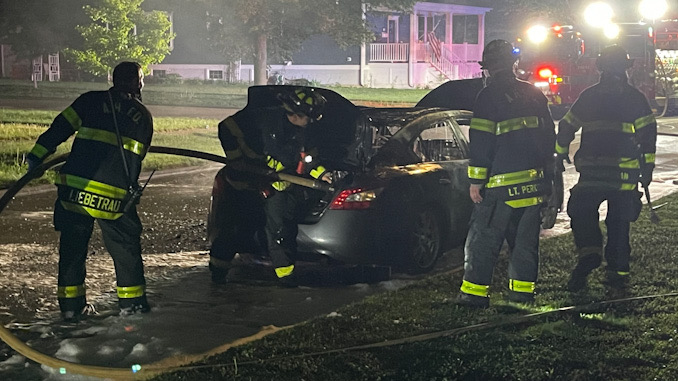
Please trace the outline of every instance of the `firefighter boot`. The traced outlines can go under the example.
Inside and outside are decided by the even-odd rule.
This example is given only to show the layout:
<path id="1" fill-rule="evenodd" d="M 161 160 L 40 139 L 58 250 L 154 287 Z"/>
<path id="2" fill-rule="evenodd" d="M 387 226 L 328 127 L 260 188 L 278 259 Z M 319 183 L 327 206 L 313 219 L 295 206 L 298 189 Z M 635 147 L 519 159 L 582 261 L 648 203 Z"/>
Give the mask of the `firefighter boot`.
<path id="1" fill-rule="evenodd" d="M 224 284 L 228 283 L 228 273 L 230 269 L 230 263 L 213 257 L 210 258 L 209 266 L 208 266 L 211 273 L 211 279 L 214 284 Z"/>
<path id="2" fill-rule="evenodd" d="M 576 266 L 572 273 L 567 285 L 568 291 L 575 292 L 579 291 L 585 287 L 587 283 L 587 276 L 594 270 L 600 266 L 602 260 L 601 249 L 597 248 L 593 251 L 590 247 L 588 250 L 584 249 L 580 250 L 580 255 Z"/>
<path id="3" fill-rule="evenodd" d="M 151 308 L 147 301 L 146 295 L 141 296 L 133 298 L 125 298 L 119 299 L 120 315 L 125 316 L 134 314 L 139 313 L 147 313 L 151 311 Z"/>
<path id="4" fill-rule="evenodd" d="M 462 292 L 460 292 L 457 298 L 456 303 L 458 305 L 465 307 L 477 309 L 484 309 L 489 308 L 489 297 L 485 297 L 473 295 Z"/>
<path id="5" fill-rule="evenodd" d="M 622 290 L 627 288 L 629 280 L 629 276 L 628 273 L 621 273 L 617 271 L 607 270 L 605 273 L 605 277 L 604 284 L 609 287 L 615 289 Z"/>

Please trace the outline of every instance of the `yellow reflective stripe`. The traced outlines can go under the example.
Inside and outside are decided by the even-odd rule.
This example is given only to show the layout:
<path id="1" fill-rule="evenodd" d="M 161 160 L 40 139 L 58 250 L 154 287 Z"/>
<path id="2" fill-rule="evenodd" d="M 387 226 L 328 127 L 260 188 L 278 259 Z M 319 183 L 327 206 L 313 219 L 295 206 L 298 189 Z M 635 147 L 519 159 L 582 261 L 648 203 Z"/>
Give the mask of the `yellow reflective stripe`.
<path id="1" fill-rule="evenodd" d="M 581 126 L 582 126 L 583 123 L 579 120 L 571 110 L 570 110 L 564 115 L 563 120 L 577 128 Z"/>
<path id="2" fill-rule="evenodd" d="M 514 292 L 530 293 L 534 293 L 535 289 L 535 282 L 520 281 L 518 280 L 513 279 L 509 279 L 509 290 L 516 291 Z"/>
<path id="3" fill-rule="evenodd" d="M 539 127 L 539 121 L 538 117 L 534 116 L 526 117 L 515 118 L 499 122 L 496 127 L 497 132 L 495 133 L 498 135 L 510 132 L 527 128 L 535 128 Z"/>
<path id="4" fill-rule="evenodd" d="M 311 176 L 316 179 L 317 179 L 321 176 L 326 172 L 327 172 L 326 168 L 323 166 L 318 166 L 310 171 L 310 176 Z"/>
<path id="5" fill-rule="evenodd" d="M 114 220 L 119 218 L 124 214 L 117 212 L 112 212 L 104 211 L 72 203 L 62 200 L 61 203 L 64 208 L 69 211 L 76 213 L 89 215 L 94 218 L 104 219 L 109 220 Z"/>
<path id="6" fill-rule="evenodd" d="M 294 265 L 290 265 L 290 266 L 283 267 L 279 267 L 275 269 L 276 274 L 278 278 L 282 278 L 288 276 L 292 274 L 294 270 Z"/>
<path id="7" fill-rule="evenodd" d="M 235 137 L 239 147 L 243 154 L 250 158 L 260 158 L 261 156 L 251 149 L 246 143 L 244 139 L 244 135 L 240 128 L 232 117 L 228 117 L 225 121 L 226 126 L 231 135 Z"/>
<path id="8" fill-rule="evenodd" d="M 468 177 L 472 179 L 475 179 L 484 180 L 487 178 L 488 174 L 488 169 L 483 167 L 479 167 L 469 166 L 468 169 Z"/>
<path id="9" fill-rule="evenodd" d="M 36 143 L 32 149 L 30 153 L 34 155 L 38 158 L 41 159 L 46 156 L 49 152 L 49 150 L 43 146 L 39 144 Z"/>
<path id="10" fill-rule="evenodd" d="M 64 185 L 106 197 L 118 199 L 124 198 L 127 194 L 127 190 L 99 182 L 68 174 L 61 174 L 55 181 L 56 184 Z"/>
<path id="11" fill-rule="evenodd" d="M 533 181 L 544 177 L 543 170 L 531 169 L 516 172 L 500 174 L 495 175 L 490 178 L 487 185 L 487 188 L 491 188 L 503 186 L 513 185 Z"/>
<path id="12" fill-rule="evenodd" d="M 463 280 L 460 290 L 464 293 L 477 296 L 483 297 L 487 297 L 489 292 L 489 285 L 481 285 L 475 284 L 465 280 Z"/>
<path id="13" fill-rule="evenodd" d="M 569 143 L 568 146 L 564 147 L 560 146 L 556 141 L 555 148 L 556 153 L 561 154 L 565 154 L 569 153 Z"/>
<path id="14" fill-rule="evenodd" d="M 112 132 L 94 128 L 85 127 L 81 127 L 75 138 L 87 139 L 101 142 L 117 146 L 118 142 L 116 134 Z M 144 151 L 144 144 L 128 137 L 122 136 L 123 148 L 138 155 L 143 155 Z"/>
<path id="15" fill-rule="evenodd" d="M 267 156 L 267 163 L 268 167 L 273 169 L 277 172 L 279 172 L 283 170 L 285 168 L 283 164 L 270 156 Z"/>
<path id="16" fill-rule="evenodd" d="M 487 132 L 495 134 L 496 124 L 495 122 L 486 119 L 476 118 L 471 118 L 470 129 L 479 130 L 477 131 Z"/>
<path id="17" fill-rule="evenodd" d="M 631 123 L 626 123 L 615 121 L 601 120 L 585 122 L 582 126 L 585 132 L 606 131 L 617 131 L 621 130 L 621 132 L 632 134 L 635 133 L 635 126 Z"/>
<path id="18" fill-rule="evenodd" d="M 506 201 L 504 203 L 513 208 L 520 208 L 532 206 L 541 204 L 545 201 L 544 197 L 540 196 L 538 197 L 534 197 L 516 200 L 512 200 Z"/>
<path id="19" fill-rule="evenodd" d="M 74 298 L 84 296 L 86 295 L 86 288 L 84 284 L 73 286 L 58 286 L 57 293 L 57 298 Z"/>
<path id="20" fill-rule="evenodd" d="M 637 185 L 636 183 L 623 183 L 620 188 L 620 190 L 635 190 Z"/>
<path id="21" fill-rule="evenodd" d="M 63 115 L 66 120 L 70 123 L 74 131 L 78 131 L 79 129 L 82 125 L 82 120 L 72 107 L 71 108 L 70 106 L 63 111 L 62 111 L 61 115 Z"/>
<path id="22" fill-rule="evenodd" d="M 616 273 L 621 276 L 629 276 L 630 274 L 630 272 L 621 271 L 617 271 Z"/>
<path id="23" fill-rule="evenodd" d="M 117 287 L 117 292 L 118 298 L 124 299 L 131 298 L 135 298 L 143 296 L 145 293 L 145 285 L 139 285 L 137 286 Z"/>
<path id="24" fill-rule="evenodd" d="M 638 159 L 625 158 L 621 158 L 619 163 L 619 167 L 622 168 L 628 168 L 633 169 L 640 168 L 639 161 Z"/>
<path id="25" fill-rule="evenodd" d="M 645 163 L 655 163 L 656 154 L 654 153 L 645 153 L 644 155 L 644 159 Z"/>
<path id="26" fill-rule="evenodd" d="M 656 122 L 655 116 L 652 114 L 639 118 L 634 121 L 634 124 L 636 129 L 640 129 L 649 125 Z"/>
<path id="27" fill-rule="evenodd" d="M 290 183 L 286 181 L 276 181 L 271 184 L 271 186 L 275 189 L 279 191 L 283 191 L 287 188 L 289 187 Z"/>

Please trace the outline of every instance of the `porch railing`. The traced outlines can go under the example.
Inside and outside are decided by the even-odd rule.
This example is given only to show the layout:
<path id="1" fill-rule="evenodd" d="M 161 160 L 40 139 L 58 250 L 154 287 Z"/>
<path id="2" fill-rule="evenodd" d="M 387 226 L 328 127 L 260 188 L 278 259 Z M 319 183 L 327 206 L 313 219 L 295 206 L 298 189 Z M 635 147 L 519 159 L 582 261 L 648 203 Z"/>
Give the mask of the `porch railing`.
<path id="1" fill-rule="evenodd" d="M 449 79 L 460 79 L 471 78 L 480 76 L 480 70 L 477 62 L 478 48 L 474 45 L 459 45 L 441 44 L 441 55 L 434 54 L 429 43 L 425 42 L 415 43 L 415 48 L 413 61 L 418 62 L 427 62 L 439 71 Z M 371 43 L 369 51 L 369 62 L 407 62 L 409 58 L 409 43 Z"/>
<path id="2" fill-rule="evenodd" d="M 370 62 L 407 62 L 409 57 L 409 43 L 370 43 Z"/>

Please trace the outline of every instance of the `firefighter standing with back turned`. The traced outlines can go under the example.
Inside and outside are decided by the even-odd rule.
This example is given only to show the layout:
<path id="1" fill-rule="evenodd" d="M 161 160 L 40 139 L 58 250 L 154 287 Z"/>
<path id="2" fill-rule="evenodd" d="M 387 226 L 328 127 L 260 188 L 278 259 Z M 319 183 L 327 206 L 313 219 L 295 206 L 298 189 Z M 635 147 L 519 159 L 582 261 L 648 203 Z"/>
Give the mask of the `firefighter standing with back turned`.
<path id="1" fill-rule="evenodd" d="M 580 174 L 578 183 L 572 188 L 567 209 L 578 254 L 578 262 L 567 285 L 570 291 L 577 291 L 585 288 L 587 276 L 601 264 L 603 253 L 603 239 L 599 223 L 599 205 L 607 200 L 607 215 L 605 221 L 607 228 L 607 243 L 604 250 L 606 262 L 606 283 L 613 288 L 624 288 L 628 282 L 630 253 L 629 233 L 630 223 L 638 218 L 642 205 L 637 185 L 639 180 L 646 189 L 651 182 L 655 158 L 657 127 L 653 113 L 645 96 L 629 84 L 626 72 L 633 64 L 625 50 L 619 46 L 613 45 L 603 49 L 596 62 L 601 75 L 599 83 L 585 90 L 560 122 L 556 148 L 560 160 L 569 160 L 569 146 L 576 132 L 581 128 L 581 144 L 574 158 L 575 167 Z"/>
<path id="2" fill-rule="evenodd" d="M 238 168 L 242 164 L 298 175 L 306 175 L 331 183 L 331 173 L 317 163 L 317 157 L 306 138 L 305 130 L 310 123 L 321 118 L 323 108 L 326 102 L 325 98 L 311 88 L 291 88 L 279 95 L 280 106 L 265 108 L 247 107 L 219 123 L 219 138 L 229 163 L 226 167 L 227 188 L 224 212 L 219 222 L 222 226 L 211 247 L 209 268 L 214 283 L 225 283 L 232 260 L 237 252 L 252 252 L 258 249 L 257 240 L 265 243 L 277 277 L 283 286 L 296 286 L 294 270 L 300 206 L 304 198 L 303 190 L 300 186 L 283 181 L 277 181 L 271 184 L 269 179 Z M 264 225 L 264 233 L 259 230 Z"/>
<path id="3" fill-rule="evenodd" d="M 468 172 L 470 183 L 470 196 L 475 204 L 465 248 L 465 272 L 457 304 L 471 307 L 484 308 L 489 307 L 489 291 L 494 267 L 504 241 L 508 241 L 510 252 L 508 275 L 509 297 L 511 301 L 529 303 L 534 301 L 534 293 L 538 272 L 541 211 L 547 195 L 551 192 L 553 169 L 555 132 L 546 97 L 535 86 L 515 78 L 514 69 L 518 57 L 510 43 L 504 40 L 494 40 L 489 43 L 483 52 L 481 67 L 488 77 L 489 85 L 478 94 L 470 127 L 470 161 Z"/>
<path id="4" fill-rule="evenodd" d="M 112 257 L 115 266 L 119 304 L 122 314 L 150 311 L 145 292 L 145 281 L 140 241 L 142 226 L 136 210 L 139 193 L 138 179 L 142 161 L 151 143 L 153 128 L 152 116 L 141 102 L 141 92 L 143 85 L 143 71 L 137 62 L 122 62 L 113 70 L 113 87 L 106 91 L 93 91 L 83 94 L 57 116 L 47 131 L 42 134 L 27 157 L 30 171 L 42 163 L 45 158 L 55 152 L 56 148 L 75 133 L 75 138 L 68 159 L 57 175 L 58 198 L 55 204 L 54 217 L 54 228 L 60 232 L 58 288 L 57 294 L 62 316 L 66 321 L 77 321 L 86 310 L 85 263 L 94 221 L 100 226 L 105 246 Z"/>

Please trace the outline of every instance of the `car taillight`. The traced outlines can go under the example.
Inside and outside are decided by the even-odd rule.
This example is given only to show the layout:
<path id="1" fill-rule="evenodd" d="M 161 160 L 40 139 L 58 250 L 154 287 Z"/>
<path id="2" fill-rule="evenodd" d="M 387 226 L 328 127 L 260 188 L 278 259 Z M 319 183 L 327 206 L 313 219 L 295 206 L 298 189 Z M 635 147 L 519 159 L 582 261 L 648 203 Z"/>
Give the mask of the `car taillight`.
<path id="1" fill-rule="evenodd" d="M 333 210 L 357 210 L 368 209 L 373 201 L 376 199 L 381 192 L 383 188 L 380 188 L 372 190 L 365 190 L 361 188 L 354 188 L 341 191 L 330 204 L 329 208 Z"/>

